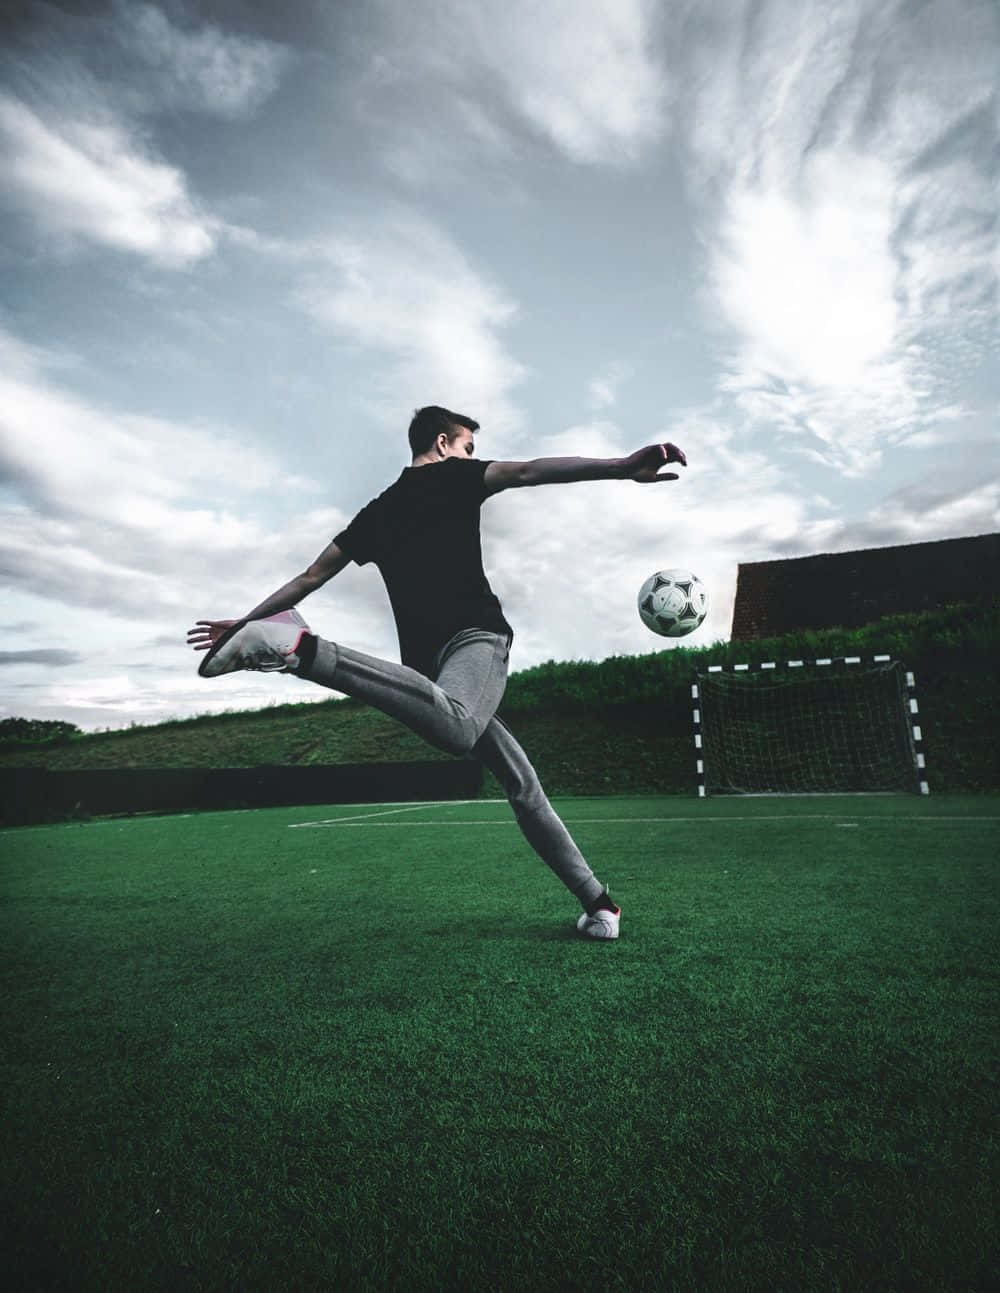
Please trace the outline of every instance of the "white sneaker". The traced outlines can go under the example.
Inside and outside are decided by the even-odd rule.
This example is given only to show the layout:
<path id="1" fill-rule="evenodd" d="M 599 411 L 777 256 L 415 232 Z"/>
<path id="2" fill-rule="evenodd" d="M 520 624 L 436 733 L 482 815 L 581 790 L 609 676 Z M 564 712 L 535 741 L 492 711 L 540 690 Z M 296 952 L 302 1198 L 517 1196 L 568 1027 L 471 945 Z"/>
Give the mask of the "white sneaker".
<path id="1" fill-rule="evenodd" d="M 584 936 L 596 939 L 610 940 L 619 938 L 620 909 L 614 912 L 602 909 L 589 916 L 586 912 L 581 914 L 576 925 L 577 930 Z"/>
<path id="2" fill-rule="evenodd" d="M 288 610 L 264 619 L 238 623 L 222 635 L 206 655 L 197 670 L 202 677 L 215 677 L 232 671 L 245 670 L 286 672 L 298 667 L 299 661 L 296 651 L 304 634 L 311 631 L 304 620 L 295 610 Z"/>

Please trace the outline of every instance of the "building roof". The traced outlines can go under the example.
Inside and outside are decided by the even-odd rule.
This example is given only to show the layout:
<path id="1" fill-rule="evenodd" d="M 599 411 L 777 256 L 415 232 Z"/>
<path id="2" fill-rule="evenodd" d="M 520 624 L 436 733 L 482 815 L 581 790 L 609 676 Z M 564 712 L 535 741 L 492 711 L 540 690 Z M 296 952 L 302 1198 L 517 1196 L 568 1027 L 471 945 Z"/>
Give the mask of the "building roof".
<path id="1" fill-rule="evenodd" d="M 929 610 L 956 603 L 990 599 L 1000 594 L 1000 532 L 978 536 L 760 562 L 739 564 L 732 632 L 733 641 L 747 641 L 804 629 L 859 626 L 892 614 Z"/>

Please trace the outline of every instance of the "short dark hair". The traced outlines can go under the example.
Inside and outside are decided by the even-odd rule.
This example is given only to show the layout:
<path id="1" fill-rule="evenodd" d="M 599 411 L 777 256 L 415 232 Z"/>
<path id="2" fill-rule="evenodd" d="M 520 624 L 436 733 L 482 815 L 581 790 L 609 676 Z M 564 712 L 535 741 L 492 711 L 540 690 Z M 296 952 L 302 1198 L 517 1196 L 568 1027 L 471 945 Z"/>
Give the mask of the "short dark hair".
<path id="1" fill-rule="evenodd" d="M 440 434 L 445 434 L 450 442 L 456 437 L 456 427 L 465 428 L 472 432 L 479 430 L 479 423 L 472 419 L 439 406 L 427 406 L 416 410 L 410 424 L 408 432 L 409 443 L 414 455 L 419 455 L 429 450 Z"/>

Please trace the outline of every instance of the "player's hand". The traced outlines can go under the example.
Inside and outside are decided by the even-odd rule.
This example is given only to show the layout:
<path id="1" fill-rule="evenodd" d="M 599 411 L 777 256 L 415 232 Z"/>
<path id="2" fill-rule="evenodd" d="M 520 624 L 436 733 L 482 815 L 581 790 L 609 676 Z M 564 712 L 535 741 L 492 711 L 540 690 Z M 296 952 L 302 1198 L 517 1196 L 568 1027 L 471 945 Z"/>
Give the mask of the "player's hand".
<path id="1" fill-rule="evenodd" d="M 678 447 L 670 443 L 664 443 L 645 447 L 632 454 L 624 460 L 624 478 L 646 483 L 677 480 L 677 473 L 661 472 L 660 468 L 673 462 L 686 467 L 686 457 Z"/>
<path id="2" fill-rule="evenodd" d="M 197 621 L 196 626 L 188 630 L 187 642 L 195 650 L 209 650 L 225 632 L 239 621 L 234 619 L 215 621 Z"/>

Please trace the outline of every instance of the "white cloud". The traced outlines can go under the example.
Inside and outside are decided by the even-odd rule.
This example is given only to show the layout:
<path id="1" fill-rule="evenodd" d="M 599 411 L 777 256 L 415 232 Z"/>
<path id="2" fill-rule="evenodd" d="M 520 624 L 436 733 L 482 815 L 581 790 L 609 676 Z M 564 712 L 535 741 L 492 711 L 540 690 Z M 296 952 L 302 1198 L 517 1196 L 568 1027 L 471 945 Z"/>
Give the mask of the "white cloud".
<path id="1" fill-rule="evenodd" d="M 846 388 L 861 386 L 891 357 L 897 337 L 898 311 L 893 298 L 895 266 L 891 249 L 893 186 L 885 165 L 860 157 L 828 155 L 810 160 L 806 181 L 798 195 L 735 188 L 729 196 L 713 270 L 713 290 L 732 328 L 752 341 L 755 363 L 765 372 L 779 373 L 786 382 L 805 382 L 815 387 Z"/>
<path id="2" fill-rule="evenodd" d="M 958 460 L 947 462 L 891 491 L 862 517 L 841 519 L 825 528 L 828 550 L 842 551 L 856 548 L 886 546 L 996 532 L 1000 527 L 1000 454 L 995 443 L 967 445 L 967 453 Z"/>
<path id="3" fill-rule="evenodd" d="M 196 427 L 147 416 L 102 410 L 36 379 L 0 379 L 0 448 L 6 473 L 33 500 L 55 511 L 90 515 L 140 528 L 161 529 L 166 518 L 164 510 L 191 496 L 237 496 L 271 487 L 294 488 L 294 482 L 280 467 L 272 453 L 241 442 L 236 432 L 208 425 Z M 234 544 L 243 541 L 238 531 L 231 536 Z"/>
<path id="4" fill-rule="evenodd" d="M 629 165 L 643 157 L 664 135 L 668 125 L 664 71 L 656 50 L 657 7 L 649 0 L 553 0 L 541 6 L 532 0 L 485 0 L 471 7 L 460 0 L 433 0 L 417 7 L 383 3 L 385 49 L 373 58 L 362 94 L 365 115 L 384 124 L 389 142 L 385 145 L 386 163 L 399 177 L 418 183 L 443 165 L 460 169 L 469 158 L 510 158 L 518 152 L 520 136 L 542 142 L 572 161 L 584 165 Z M 413 83 L 435 86 L 432 100 L 413 96 Z"/>
<path id="5" fill-rule="evenodd" d="M 389 373 L 371 393 L 372 403 L 398 423 L 399 410 L 436 402 L 469 414 L 502 434 L 515 430 L 518 419 L 508 395 L 525 374 L 524 367 L 507 352 L 499 335 L 515 316 L 516 306 L 473 266 L 448 236 L 413 215 L 400 214 L 363 234 L 331 240 L 324 248 L 329 274 L 315 268 L 298 296 L 305 308 L 346 342 L 389 358 Z"/>
<path id="6" fill-rule="evenodd" d="M 475 6 L 452 4 L 458 32 L 467 21 L 477 57 L 504 84 L 512 107 L 572 160 L 588 164 L 635 161 L 663 132 L 665 91 L 663 72 L 656 59 L 652 42 L 654 6 L 641 0 L 560 0 L 544 5 L 496 0 Z"/>
<path id="7" fill-rule="evenodd" d="M 947 22 L 935 6 L 878 7 L 856 0 L 838 6 L 770 0 L 747 26 L 738 5 L 720 5 L 693 15 L 683 56 L 694 94 L 685 108 L 683 129 L 690 180 L 705 221 L 708 256 L 706 311 L 725 338 L 721 388 L 753 429 L 776 428 L 815 462 L 858 477 L 879 469 L 885 448 L 909 440 L 920 445 L 945 420 L 965 415 L 956 394 L 955 357 L 969 370 L 985 359 L 998 323 L 996 268 L 997 193 L 989 169 L 998 131 L 985 107 L 1000 89 L 995 57 L 997 24 L 985 5 L 972 0 Z M 957 153 L 951 143 L 960 138 L 971 144 Z"/>
<path id="8" fill-rule="evenodd" d="M 97 407 L 53 383 L 47 352 L 0 331 L 0 354 L 9 359 L 11 376 L 0 381 L 0 460 L 7 498 L 0 505 L 0 579 L 10 605 L 21 611 L 20 650 L 72 649 L 78 659 L 54 677 L 29 664 L 10 664 L 4 676 L 5 711 L 40 717 L 62 716 L 89 728 L 290 701 L 319 701 L 331 694 L 277 680 L 243 676 L 211 686 L 196 676 L 197 657 L 184 644 L 185 631 L 197 618 L 239 616 L 300 571 L 351 517 L 337 506 L 302 507 L 301 498 L 311 483 L 288 473 L 279 454 L 250 445 L 237 429 L 199 426 Z M 393 624 L 377 581 L 352 568 L 337 579 L 335 620 L 329 619 L 329 592 L 316 593 L 305 612 L 320 631 L 335 631 L 367 652 L 393 654 Z M 66 355 L 55 355 L 57 371 L 67 370 Z"/>
<path id="9" fill-rule="evenodd" d="M 269 705 L 319 703 L 333 698 L 332 694 L 287 675 L 240 674 L 209 681 L 197 677 L 197 656 L 184 646 L 182 633 L 170 648 L 146 653 L 142 664 L 117 668 L 113 662 L 97 660 L 86 669 L 43 671 L 36 664 L 24 672 L 33 679 L 29 694 L 16 695 L 14 688 L 6 704 L 0 703 L 0 716 L 12 715 L 73 722 L 85 731 L 119 729 L 134 723 L 146 725 L 199 715 L 258 710 Z M 179 658 L 185 667 L 177 668 Z"/>
<path id="10" fill-rule="evenodd" d="M 118 2 L 114 25 L 115 35 L 129 53 L 139 55 L 145 66 L 144 88 L 153 94 L 153 106 L 175 106 L 190 111 L 211 113 L 230 118 L 244 117 L 255 111 L 273 93 L 290 56 L 287 50 L 269 41 L 226 33 L 212 24 L 186 30 L 175 25 L 161 10 L 149 4 Z"/>
<path id="11" fill-rule="evenodd" d="M 185 172 L 158 155 L 147 130 L 138 130 L 136 119 L 168 109 L 237 119 L 253 113 L 273 92 L 291 56 L 287 49 L 265 40 L 225 33 L 211 24 L 181 29 L 153 5 L 117 2 L 111 13 L 73 19 L 41 10 L 31 36 L 19 52 L 10 51 L 2 63 L 10 89 L 0 95 L 0 163 L 5 169 L 7 204 L 27 215 L 52 249 L 65 252 L 86 244 L 138 255 L 164 268 L 186 268 L 213 252 L 226 226 L 201 208 L 190 192 Z M 108 54 L 118 44 L 119 57 Z"/>
<path id="12" fill-rule="evenodd" d="M 302 494 L 303 480 L 287 472 L 273 452 L 251 446 L 234 429 L 192 425 L 96 407 L 54 384 L 43 371 L 44 352 L 21 345 L 15 338 L 1 338 L 20 371 L 0 380 L 0 461 L 12 500 L 0 507 L 0 559 L 8 582 L 63 604 L 96 607 L 115 615 L 150 614 L 151 589 L 155 586 L 156 615 L 174 611 L 188 603 L 190 587 L 205 583 L 229 604 L 238 597 L 261 600 L 254 586 L 291 577 L 293 570 L 274 576 L 288 565 L 282 533 L 270 524 L 269 501 Z M 335 508 L 302 513 L 303 534 L 333 534 L 348 518 Z M 315 553 L 302 554 L 303 567 Z"/>
<path id="13" fill-rule="evenodd" d="M 122 526 L 110 527 L 114 542 L 96 547 L 93 528 L 77 520 L 63 520 L 45 516 L 28 507 L 7 504 L 0 508 L 0 574 L 9 590 L 19 589 L 43 595 L 49 600 L 67 606 L 100 608 L 106 614 L 115 616 L 143 614 L 148 603 L 151 575 L 166 573 L 148 568 L 149 544 L 124 545 Z M 161 609 L 174 601 L 160 584 L 156 595 Z"/>
<path id="14" fill-rule="evenodd" d="M 6 168 L 9 200 L 29 215 L 40 230 L 72 242 L 79 240 L 143 256 L 167 268 L 183 268 L 213 251 L 217 230 L 211 218 L 198 211 L 188 192 L 183 172 L 155 158 L 121 125 L 113 120 L 83 121 L 51 111 L 37 111 L 10 95 L 0 95 L 0 163 Z"/>
<path id="15" fill-rule="evenodd" d="M 908 215 L 900 234 L 900 250 L 904 268 L 900 278 L 901 295 L 914 328 L 954 327 L 984 311 L 995 320 L 997 312 L 997 219 L 998 211 L 997 190 L 990 176 L 975 166 L 969 157 L 956 156 L 926 172 L 911 175 L 900 185 L 899 202 Z"/>

